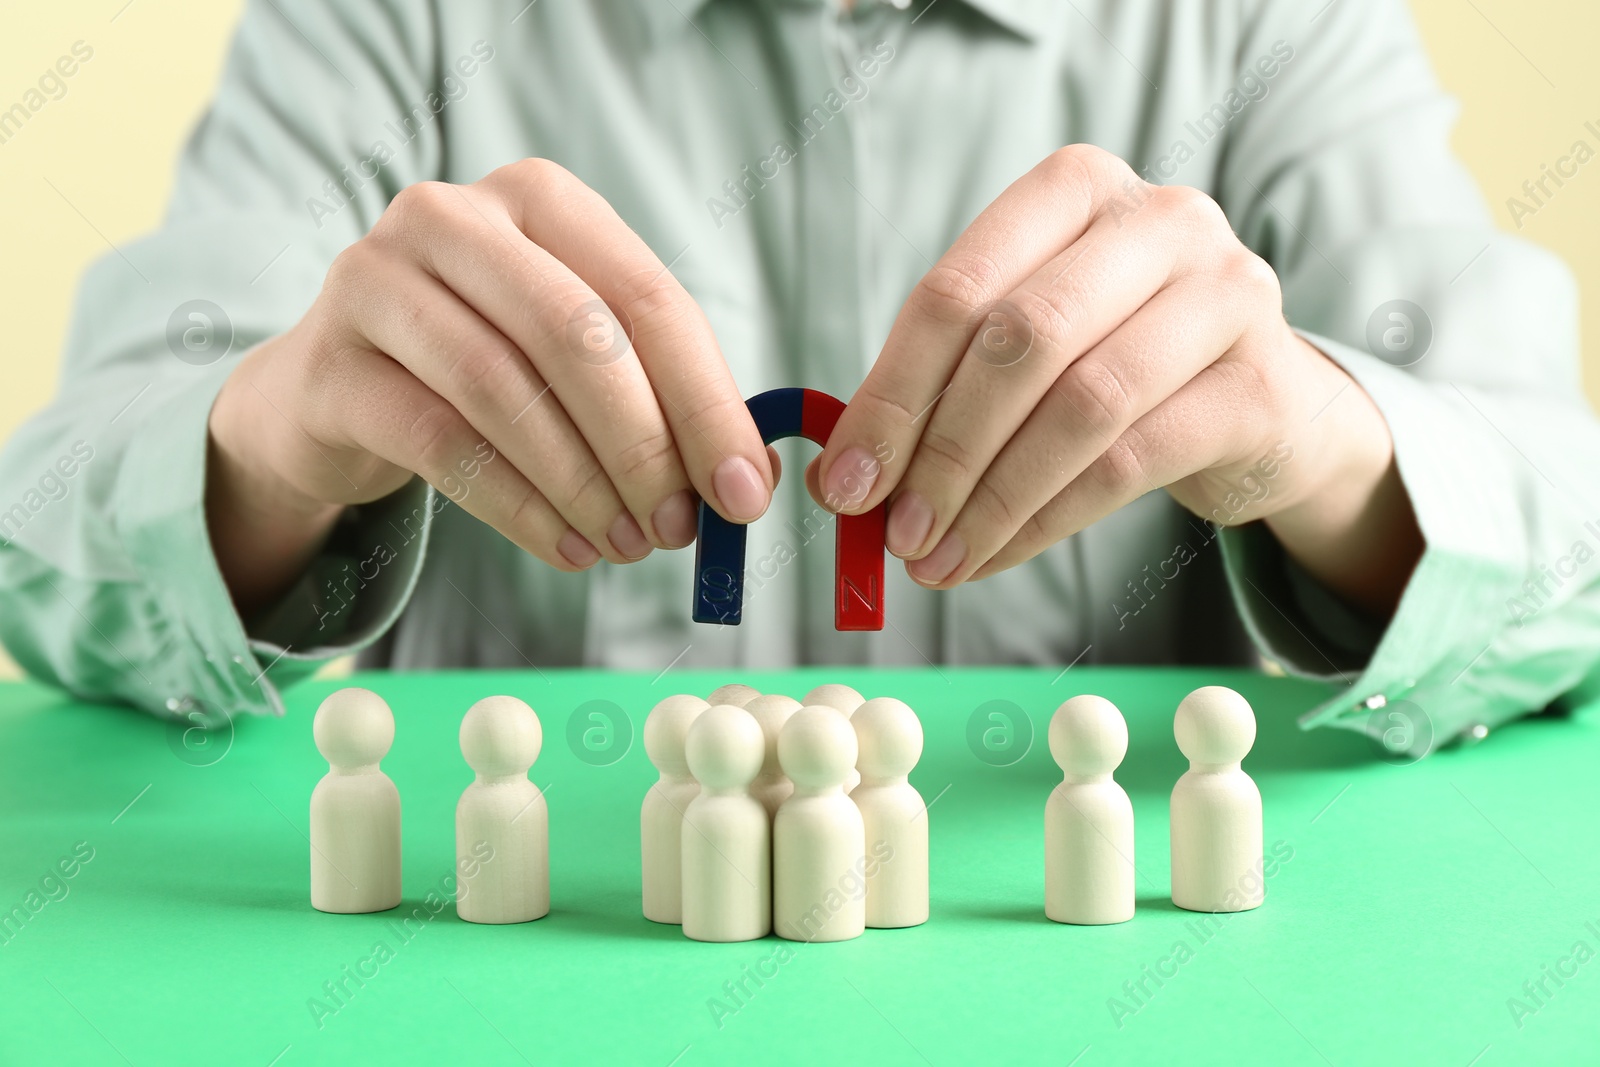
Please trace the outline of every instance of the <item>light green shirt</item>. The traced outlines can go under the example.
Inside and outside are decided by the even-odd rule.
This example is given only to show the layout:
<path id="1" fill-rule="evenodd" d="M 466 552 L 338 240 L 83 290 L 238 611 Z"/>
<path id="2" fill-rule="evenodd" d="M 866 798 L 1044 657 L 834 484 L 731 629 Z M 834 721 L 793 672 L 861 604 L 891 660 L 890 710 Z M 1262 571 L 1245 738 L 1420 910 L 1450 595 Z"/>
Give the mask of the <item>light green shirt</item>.
<path id="1" fill-rule="evenodd" d="M 583 664 L 640 670 L 801 664 L 1240 662 L 1258 651 L 1298 672 L 1344 680 L 1340 695 L 1305 719 L 1390 732 L 1417 749 L 1546 705 L 1584 683 L 1600 654 L 1600 508 L 1592 498 L 1600 435 L 1579 390 L 1574 282 L 1554 257 L 1493 230 L 1481 198 L 1447 146 L 1452 113 L 1399 1 L 940 0 L 908 10 L 864 0 L 850 14 L 815 0 L 353 0 L 250 3 L 212 107 L 187 146 L 165 224 L 92 267 L 82 285 L 57 400 L 11 441 L 0 464 L 0 638 L 29 671 L 81 693 L 189 716 L 281 709 L 278 689 L 342 652 L 401 668 Z M 467 183 L 520 156 L 553 158 L 601 193 L 670 267 L 705 310 L 745 394 L 799 384 L 850 397 L 914 283 L 986 204 L 1055 147 L 1089 141 L 1121 155 L 1151 181 L 1196 185 L 1219 200 L 1243 240 L 1278 268 L 1290 321 L 1349 370 L 1383 410 L 1428 548 L 1389 626 L 1366 624 L 1295 568 L 1259 524 L 1220 534 L 1155 492 L 1020 568 L 948 593 L 924 591 L 891 564 L 884 632 L 844 635 L 831 629 L 832 543 L 796 477 L 750 534 L 747 614 L 740 628 L 690 623 L 691 554 L 658 552 L 643 563 L 566 576 L 537 563 L 421 484 L 349 515 L 304 582 L 261 619 L 238 618 L 210 553 L 203 509 L 207 409 L 241 352 L 292 324 L 312 302 L 331 259 L 370 227 L 399 189 L 425 178 Z M 1424 316 L 1391 317 L 1390 300 L 1410 300 Z"/>

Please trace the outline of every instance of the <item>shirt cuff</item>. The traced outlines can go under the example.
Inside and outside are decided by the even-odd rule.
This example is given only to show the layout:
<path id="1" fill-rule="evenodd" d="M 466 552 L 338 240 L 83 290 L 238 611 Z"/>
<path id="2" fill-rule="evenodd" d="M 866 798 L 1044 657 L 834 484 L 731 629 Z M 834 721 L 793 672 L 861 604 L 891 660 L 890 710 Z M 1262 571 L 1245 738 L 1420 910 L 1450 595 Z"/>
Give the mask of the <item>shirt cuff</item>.
<path id="1" fill-rule="evenodd" d="M 1366 732 L 1398 754 L 1421 755 L 1450 740 L 1532 711 L 1511 702 L 1477 698 L 1464 678 L 1504 627 L 1504 604 L 1520 589 L 1528 549 L 1504 455 L 1437 389 L 1371 355 L 1327 339 L 1302 333 L 1306 340 L 1339 364 L 1372 399 L 1390 427 L 1399 475 L 1409 497 L 1426 546 L 1390 622 L 1382 628 L 1345 605 L 1292 562 L 1263 523 L 1222 530 L 1220 540 L 1234 602 L 1259 649 L 1293 673 L 1345 683 L 1345 689 L 1301 717 L 1302 728 L 1330 725 Z"/>
<path id="2" fill-rule="evenodd" d="M 347 508 L 326 544 L 299 581 L 273 606 L 249 621 L 246 630 L 258 651 L 273 654 L 287 649 L 306 661 L 323 661 L 365 648 L 389 630 L 409 602 L 419 576 L 434 518 L 450 501 L 420 479 L 414 479 L 406 487 L 375 503 Z"/>
<path id="3" fill-rule="evenodd" d="M 1384 627 L 1348 605 L 1312 577 L 1291 558 L 1263 521 L 1219 530 L 1219 541 L 1235 598 L 1262 654 L 1302 674 L 1328 680 L 1351 681 L 1364 669 L 1382 639 Z"/>
<path id="4" fill-rule="evenodd" d="M 281 600 L 247 625 L 240 619 L 212 551 L 204 509 L 209 412 L 233 362 L 206 368 L 201 378 L 168 395 L 147 420 L 149 431 L 135 436 L 124 455 L 116 486 L 117 532 L 148 596 L 146 627 L 155 638 L 156 668 L 163 677 L 166 713 L 199 725 L 217 724 L 241 712 L 283 714 L 280 688 L 312 674 L 324 662 L 371 644 L 393 624 L 415 588 L 434 514 L 448 500 L 419 481 L 373 505 L 351 508 L 302 580 Z"/>

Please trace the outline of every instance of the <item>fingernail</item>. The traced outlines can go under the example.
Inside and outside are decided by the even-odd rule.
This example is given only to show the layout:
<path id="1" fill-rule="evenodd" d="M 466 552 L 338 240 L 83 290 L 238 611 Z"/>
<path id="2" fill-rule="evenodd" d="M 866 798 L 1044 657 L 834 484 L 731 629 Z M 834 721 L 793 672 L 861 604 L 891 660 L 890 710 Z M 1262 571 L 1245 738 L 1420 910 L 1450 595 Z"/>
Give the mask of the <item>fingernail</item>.
<path id="1" fill-rule="evenodd" d="M 739 522 L 751 522 L 763 513 L 768 503 L 767 489 L 754 466 L 746 458 L 734 456 L 723 460 L 713 472 L 713 485 L 726 517 Z"/>
<path id="2" fill-rule="evenodd" d="M 959 535 L 952 531 L 945 535 L 929 555 L 909 565 L 909 573 L 913 579 L 924 585 L 936 585 L 942 582 L 961 565 L 967 555 L 967 548 Z"/>
<path id="3" fill-rule="evenodd" d="M 865 500 L 870 494 L 882 467 L 876 458 L 860 447 L 852 446 L 840 454 L 828 471 L 823 486 L 825 502 L 835 511 L 849 511 Z"/>
<path id="4" fill-rule="evenodd" d="M 591 543 L 574 530 L 568 529 L 558 543 L 557 548 L 560 555 L 577 568 L 586 569 L 592 566 L 601 558 L 599 553 Z"/>
<path id="5" fill-rule="evenodd" d="M 688 545 L 694 540 L 697 530 L 697 503 L 693 494 L 687 490 L 681 490 L 661 503 L 652 514 L 652 524 L 659 540 L 672 548 L 680 548 Z"/>
<path id="6" fill-rule="evenodd" d="M 909 492 L 897 498 L 890 509 L 886 530 L 886 545 L 892 554 L 902 557 L 914 554 L 927 538 L 934 520 L 933 509 L 920 494 Z"/>
<path id="7" fill-rule="evenodd" d="M 653 548 L 635 519 L 627 512 L 622 512 L 614 521 L 608 530 L 608 539 L 617 552 L 630 561 L 644 558 Z"/>

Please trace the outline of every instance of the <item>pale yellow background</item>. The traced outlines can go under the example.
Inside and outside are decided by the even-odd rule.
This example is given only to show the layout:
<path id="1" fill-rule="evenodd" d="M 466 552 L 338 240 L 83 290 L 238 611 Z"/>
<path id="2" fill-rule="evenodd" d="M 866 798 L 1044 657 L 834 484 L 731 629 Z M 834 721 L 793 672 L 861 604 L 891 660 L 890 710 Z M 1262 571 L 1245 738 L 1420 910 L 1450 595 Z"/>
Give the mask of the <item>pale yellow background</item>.
<path id="1" fill-rule="evenodd" d="M 9 13 L 0 45 L 0 110 L 11 105 L 79 39 L 94 47 L 94 58 L 68 81 L 68 93 L 33 116 L 20 134 L 0 146 L 0 310 L 9 343 L 0 389 L 0 442 L 51 395 L 75 280 L 89 260 L 157 224 L 167 196 L 175 154 L 209 98 L 241 0 L 182 3 L 169 0 L 96 0 L 89 2 L 23 5 Z M 1600 36 L 1600 5 L 1593 0 L 1412 0 L 1443 82 L 1463 105 L 1456 142 L 1507 230 L 1516 228 L 1506 202 L 1582 137 L 1600 151 L 1600 138 L 1583 128 L 1586 120 L 1600 128 L 1600 67 L 1591 54 Z M 1524 218 L 1521 233 L 1562 255 L 1578 274 L 1584 298 L 1585 377 L 1591 401 L 1600 397 L 1600 343 L 1595 306 L 1600 294 L 1600 161 L 1596 159 L 1532 217 Z M 1324 0 L 1304 0 L 1312 13 Z"/>

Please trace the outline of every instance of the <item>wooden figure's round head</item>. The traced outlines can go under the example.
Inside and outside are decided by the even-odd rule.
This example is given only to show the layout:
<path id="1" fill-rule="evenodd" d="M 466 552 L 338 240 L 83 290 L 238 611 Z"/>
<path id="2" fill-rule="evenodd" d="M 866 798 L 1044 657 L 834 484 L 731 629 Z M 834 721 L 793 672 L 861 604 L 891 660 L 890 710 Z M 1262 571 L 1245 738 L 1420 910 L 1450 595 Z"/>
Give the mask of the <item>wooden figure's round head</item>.
<path id="1" fill-rule="evenodd" d="M 1074 697 L 1061 704 L 1054 714 L 1049 727 L 1049 745 L 1052 756 L 1065 774 L 1077 776 L 1104 775 L 1114 771 L 1126 755 L 1128 736 L 1126 723 L 1118 708 L 1106 698 L 1087 694 Z"/>
<path id="2" fill-rule="evenodd" d="M 483 698 L 471 706 L 463 718 L 459 733 L 460 746 L 464 759 L 477 774 L 488 777 L 503 777 L 526 773 L 538 757 L 542 746 L 542 726 L 534 710 L 524 702 L 512 696 L 499 695 Z"/>
<path id="3" fill-rule="evenodd" d="M 779 737 L 778 752 L 781 768 L 798 788 L 818 789 L 843 783 L 855 765 L 858 749 L 855 732 L 850 721 L 833 708 L 822 706 L 800 708 L 790 716 Z"/>
<path id="4" fill-rule="evenodd" d="M 685 749 L 688 768 L 704 790 L 738 789 L 747 786 L 761 769 L 766 743 L 762 728 L 748 711 L 735 705 L 711 706 L 697 717 L 688 733 Z"/>
<path id="5" fill-rule="evenodd" d="M 747 707 L 750 701 L 761 695 L 760 691 L 748 685 L 740 683 L 729 683 L 715 689 L 708 697 L 708 706 L 727 705 Z"/>
<path id="6" fill-rule="evenodd" d="M 685 746 L 688 733 L 695 719 L 710 706 L 705 700 L 691 694 L 682 694 L 667 697 L 656 705 L 648 715 L 643 730 L 643 741 L 648 758 L 661 773 L 685 776 L 689 773 L 685 757 Z"/>
<path id="7" fill-rule="evenodd" d="M 762 774 L 777 775 L 781 771 L 777 748 L 779 736 L 786 722 L 803 705 L 792 698 L 779 694 L 761 694 L 749 701 L 744 707 L 754 718 L 764 735 L 764 756 L 761 768 Z"/>
<path id="8" fill-rule="evenodd" d="M 864 697 L 852 687 L 837 683 L 828 683 L 815 687 L 800 702 L 805 706 L 825 706 L 832 707 L 850 717 L 856 712 L 865 701 Z"/>
<path id="9" fill-rule="evenodd" d="M 394 719 L 389 705 L 373 691 L 356 687 L 349 687 L 334 692 L 321 703 L 314 717 L 313 732 L 317 748 L 331 766 L 349 768 L 375 765 L 387 754 L 393 742 L 395 730 Z"/>
<path id="10" fill-rule="evenodd" d="M 909 774 L 919 760 L 923 750 L 924 736 L 921 723 L 914 711 L 904 702 L 892 697 L 879 697 L 864 702 L 856 709 L 850 721 L 858 743 L 857 767 L 864 779 L 902 778 Z"/>
<path id="11" fill-rule="evenodd" d="M 1174 722 L 1174 734 L 1180 750 L 1192 762 L 1204 764 L 1232 764 L 1240 762 L 1250 750 L 1256 737 L 1256 720 L 1250 705 L 1240 694 L 1223 686 L 1209 686 L 1197 689 L 1186 696 L 1177 709 Z"/>

